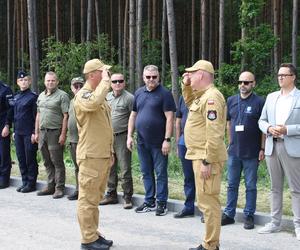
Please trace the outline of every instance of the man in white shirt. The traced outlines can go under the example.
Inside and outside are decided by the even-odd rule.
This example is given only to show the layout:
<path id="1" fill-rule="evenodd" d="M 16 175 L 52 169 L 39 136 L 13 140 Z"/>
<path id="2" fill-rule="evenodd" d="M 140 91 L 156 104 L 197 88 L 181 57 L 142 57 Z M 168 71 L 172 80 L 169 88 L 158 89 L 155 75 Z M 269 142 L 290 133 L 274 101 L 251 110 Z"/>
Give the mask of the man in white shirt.
<path id="1" fill-rule="evenodd" d="M 271 180 L 271 221 L 258 231 L 258 233 L 272 233 L 281 231 L 282 205 L 282 201 L 284 177 L 285 175 L 291 192 L 292 200 L 292 211 L 293 209 L 295 231 L 297 239 L 300 240 L 300 151 L 300 92 L 296 87 L 297 72 L 295 67 L 291 63 L 283 63 L 278 72 L 278 82 L 281 89 L 268 95 L 259 121 L 259 126 L 262 132 L 266 134 L 266 142 L 265 149 L 266 161 Z"/>

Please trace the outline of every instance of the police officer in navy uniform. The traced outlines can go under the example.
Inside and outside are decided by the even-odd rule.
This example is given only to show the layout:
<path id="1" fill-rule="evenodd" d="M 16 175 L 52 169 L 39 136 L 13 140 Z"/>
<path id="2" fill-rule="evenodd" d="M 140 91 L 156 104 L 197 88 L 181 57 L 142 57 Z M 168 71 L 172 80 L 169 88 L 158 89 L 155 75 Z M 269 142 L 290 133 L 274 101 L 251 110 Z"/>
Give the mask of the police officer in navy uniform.
<path id="1" fill-rule="evenodd" d="M 9 186 L 9 182 L 11 169 L 10 143 L 10 129 L 12 122 L 13 109 L 12 105 L 13 101 L 13 93 L 10 87 L 0 80 L 0 189 L 6 188 Z"/>
<path id="2" fill-rule="evenodd" d="M 22 185 L 16 189 L 19 192 L 28 193 L 36 190 L 36 183 L 38 172 L 38 166 L 36 157 L 38 146 L 35 140 L 35 119 L 37 111 L 37 95 L 30 90 L 31 78 L 24 71 L 19 71 L 17 78 L 17 83 L 20 89 L 20 91 L 15 95 L 14 102 L 14 136 L 17 156 L 20 170 L 22 178 Z"/>

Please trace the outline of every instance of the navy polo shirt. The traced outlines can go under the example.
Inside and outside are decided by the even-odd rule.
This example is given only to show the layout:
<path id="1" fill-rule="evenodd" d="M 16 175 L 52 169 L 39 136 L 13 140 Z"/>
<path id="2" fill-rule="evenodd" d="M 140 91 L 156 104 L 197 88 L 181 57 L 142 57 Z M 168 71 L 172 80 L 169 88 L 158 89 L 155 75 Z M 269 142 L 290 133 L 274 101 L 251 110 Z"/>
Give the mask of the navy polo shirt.
<path id="1" fill-rule="evenodd" d="M 180 135 L 181 135 L 178 142 L 179 145 L 185 145 L 184 138 L 184 129 L 188 114 L 189 111 L 186 105 L 182 96 L 180 96 L 178 104 L 178 107 L 176 111 L 176 116 L 177 118 L 181 118 L 180 131 Z"/>
<path id="2" fill-rule="evenodd" d="M 10 87 L 5 84 L 1 81 L 0 82 L 0 129 L 2 130 L 5 125 L 7 125 L 11 126 L 12 121 L 13 109 L 13 93 Z"/>
<path id="3" fill-rule="evenodd" d="M 135 123 L 135 127 L 137 132 L 138 137 L 137 143 L 145 143 L 149 145 L 161 147 L 165 137 L 166 119 L 164 112 L 171 111 L 176 112 L 176 106 L 172 94 L 164 86 L 158 85 L 154 90 L 148 91 L 145 86 L 140 88 L 135 92 L 135 96 L 134 100 L 133 109 L 137 114 Z"/>
<path id="4" fill-rule="evenodd" d="M 250 159 L 258 157 L 261 146 L 261 132 L 258 126 L 258 120 L 259 120 L 264 103 L 264 99 L 253 93 L 245 99 L 240 98 L 240 94 L 233 96 L 229 97 L 227 101 L 227 120 L 231 122 L 230 132 L 231 136 L 231 139 L 228 151 L 229 155 L 238 157 L 243 159 Z M 236 125 L 244 125 L 244 131 L 235 132 Z"/>
<path id="5" fill-rule="evenodd" d="M 16 134 L 23 135 L 30 135 L 34 133 L 35 127 L 35 119 L 37 111 L 37 104 L 36 104 L 38 96 L 29 89 L 26 89 L 28 90 L 18 92 L 15 96 L 14 101 L 14 131 Z"/>

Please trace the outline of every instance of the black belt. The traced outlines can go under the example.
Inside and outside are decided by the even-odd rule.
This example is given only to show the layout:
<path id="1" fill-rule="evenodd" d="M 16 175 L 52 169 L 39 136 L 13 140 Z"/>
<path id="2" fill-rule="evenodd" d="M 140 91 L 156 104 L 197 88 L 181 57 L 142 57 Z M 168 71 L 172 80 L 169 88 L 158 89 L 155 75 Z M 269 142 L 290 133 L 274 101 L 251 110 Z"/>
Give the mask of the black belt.
<path id="1" fill-rule="evenodd" d="M 276 142 L 283 142 L 285 140 L 282 138 L 273 138 L 273 141 Z"/>
<path id="2" fill-rule="evenodd" d="M 42 131 L 47 131 L 45 132 L 50 131 L 55 131 L 60 129 L 52 129 L 44 128 L 39 129 Z"/>
<path id="3" fill-rule="evenodd" d="M 122 131 L 124 132 L 114 133 L 114 136 L 117 136 L 127 133 L 127 131 Z"/>

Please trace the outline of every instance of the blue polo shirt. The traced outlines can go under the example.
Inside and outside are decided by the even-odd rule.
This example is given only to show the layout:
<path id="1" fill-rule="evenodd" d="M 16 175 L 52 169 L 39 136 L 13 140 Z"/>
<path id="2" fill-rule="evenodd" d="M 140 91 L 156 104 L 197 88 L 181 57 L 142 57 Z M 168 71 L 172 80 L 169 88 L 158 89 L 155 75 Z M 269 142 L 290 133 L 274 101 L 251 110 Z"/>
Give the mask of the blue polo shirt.
<path id="1" fill-rule="evenodd" d="M 258 126 L 258 120 L 259 120 L 264 103 L 264 99 L 253 93 L 245 99 L 240 98 L 240 94 L 233 96 L 229 97 L 227 101 L 227 120 L 231 122 L 230 132 L 231 136 L 231 139 L 228 151 L 229 155 L 238 157 L 243 159 L 250 159 L 258 157 L 261 146 L 261 132 Z M 237 132 L 235 129 L 237 125 L 244 125 L 244 131 Z"/>
<path id="2" fill-rule="evenodd" d="M 158 85 L 154 90 L 148 91 L 145 86 L 141 87 L 135 92 L 135 96 L 134 100 L 133 109 L 137 114 L 135 123 L 135 127 L 138 135 L 137 142 L 141 144 L 142 143 L 157 147 L 161 147 L 165 137 L 166 119 L 164 112 L 171 111 L 176 112 L 176 106 L 172 94 L 164 86 Z"/>
<path id="3" fill-rule="evenodd" d="M 4 82 L 0 81 L 0 131 L 2 131 L 2 130 L 5 125 L 9 125 L 11 127 L 13 112 L 13 93 L 10 87 L 5 84 Z"/>
<path id="4" fill-rule="evenodd" d="M 181 118 L 180 131 L 180 137 L 178 143 L 180 145 L 185 145 L 184 138 L 184 129 L 188 114 L 189 111 L 186 105 L 182 96 L 180 96 L 178 104 L 178 107 L 176 111 L 176 116 L 177 118 Z"/>
<path id="5" fill-rule="evenodd" d="M 14 101 L 14 131 L 16 134 L 23 135 L 29 135 L 34 134 L 35 126 L 35 119 L 37 111 L 37 104 L 36 104 L 38 96 L 29 89 L 26 89 L 28 90 L 18 92 L 15 96 Z"/>

